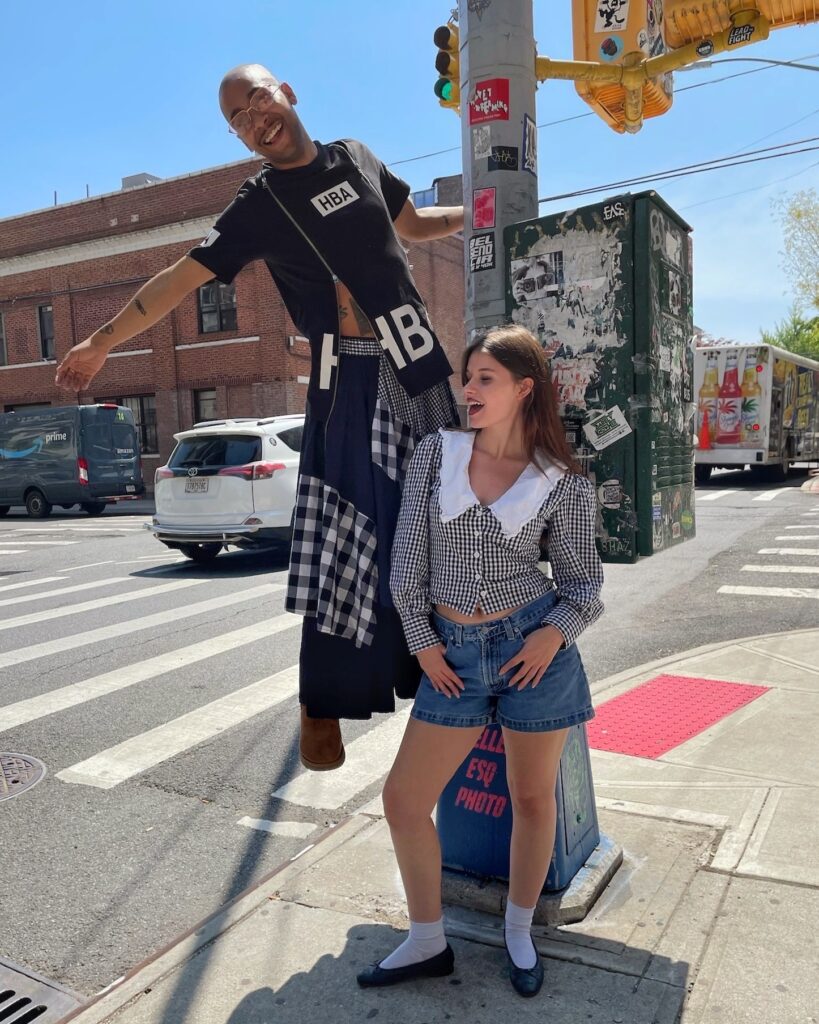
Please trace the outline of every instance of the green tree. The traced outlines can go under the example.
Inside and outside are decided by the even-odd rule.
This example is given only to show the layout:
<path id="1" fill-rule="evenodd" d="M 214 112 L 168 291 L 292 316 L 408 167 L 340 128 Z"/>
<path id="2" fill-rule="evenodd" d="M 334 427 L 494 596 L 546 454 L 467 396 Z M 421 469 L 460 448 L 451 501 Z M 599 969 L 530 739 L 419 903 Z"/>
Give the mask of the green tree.
<path id="1" fill-rule="evenodd" d="M 808 318 L 804 317 L 798 307 L 794 306 L 785 320 L 775 326 L 772 331 L 761 330 L 761 339 L 763 343 L 774 345 L 800 355 L 819 360 L 819 316 Z"/>
<path id="2" fill-rule="evenodd" d="M 799 191 L 789 196 L 782 196 L 772 202 L 782 219 L 784 242 L 784 268 L 791 278 L 798 300 L 813 308 L 819 308 L 819 196 L 813 188 Z"/>

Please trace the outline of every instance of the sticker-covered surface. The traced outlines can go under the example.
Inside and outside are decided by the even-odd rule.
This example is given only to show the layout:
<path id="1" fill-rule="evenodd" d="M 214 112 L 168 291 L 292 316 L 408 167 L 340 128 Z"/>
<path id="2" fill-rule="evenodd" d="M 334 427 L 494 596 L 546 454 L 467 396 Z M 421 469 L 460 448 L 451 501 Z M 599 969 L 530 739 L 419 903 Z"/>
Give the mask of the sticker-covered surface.
<path id="1" fill-rule="evenodd" d="M 495 257 L 494 234 L 488 233 L 472 236 L 469 241 L 470 272 L 476 272 L 495 268 Z"/>
<path id="2" fill-rule="evenodd" d="M 605 560 L 627 562 L 693 536 L 693 398 L 691 357 L 688 345 L 691 333 L 690 247 L 687 228 L 650 195 L 617 197 L 595 205 L 514 225 L 506 230 L 507 308 L 510 318 L 531 330 L 546 350 L 563 421 L 599 497 L 598 542 Z"/>
<path id="3" fill-rule="evenodd" d="M 493 186 L 473 190 L 473 208 L 472 225 L 474 229 L 495 228 L 496 202 L 496 190 Z"/>

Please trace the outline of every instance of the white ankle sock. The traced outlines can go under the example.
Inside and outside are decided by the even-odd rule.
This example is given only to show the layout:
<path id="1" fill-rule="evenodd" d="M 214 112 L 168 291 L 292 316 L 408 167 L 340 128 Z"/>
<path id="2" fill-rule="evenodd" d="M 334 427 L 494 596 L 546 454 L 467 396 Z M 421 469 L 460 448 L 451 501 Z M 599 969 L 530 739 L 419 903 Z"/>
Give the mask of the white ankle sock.
<path id="1" fill-rule="evenodd" d="M 426 960 L 444 951 L 447 943 L 444 931 L 443 918 L 435 922 L 423 923 L 410 921 L 410 925 L 408 938 L 391 954 L 380 962 L 379 966 L 385 969 L 402 967 Z"/>
<path id="2" fill-rule="evenodd" d="M 505 940 L 508 951 L 514 963 L 518 968 L 527 969 L 533 968 L 537 961 L 537 954 L 531 938 L 530 930 L 535 908 L 521 908 L 508 900 L 505 915 Z"/>

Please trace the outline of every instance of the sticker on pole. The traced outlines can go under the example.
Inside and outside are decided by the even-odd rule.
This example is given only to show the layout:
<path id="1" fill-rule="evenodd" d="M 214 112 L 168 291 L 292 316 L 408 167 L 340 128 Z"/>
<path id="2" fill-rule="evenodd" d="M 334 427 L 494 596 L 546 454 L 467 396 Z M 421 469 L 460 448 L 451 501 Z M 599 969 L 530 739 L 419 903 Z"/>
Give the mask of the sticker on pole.
<path id="1" fill-rule="evenodd" d="M 499 120 L 509 120 L 509 80 L 498 78 L 478 82 L 469 103 L 469 125 Z"/>
<path id="2" fill-rule="evenodd" d="M 537 176 L 537 130 L 535 121 L 526 114 L 524 114 L 523 123 L 523 138 L 521 164 L 521 169 Z"/>
<path id="3" fill-rule="evenodd" d="M 472 225 L 473 229 L 495 228 L 496 204 L 496 187 L 485 187 L 473 191 L 473 204 Z"/>
<path id="4" fill-rule="evenodd" d="M 489 126 L 479 126 L 472 129 L 473 149 L 473 155 L 476 160 L 488 157 L 491 152 L 491 132 Z"/>
<path id="5" fill-rule="evenodd" d="M 631 433 L 631 429 L 619 407 L 615 406 L 606 412 L 601 410 L 591 414 L 589 420 L 583 426 L 583 431 L 589 442 L 595 450 L 600 451 L 608 447 L 615 442 Z"/>
<path id="6" fill-rule="evenodd" d="M 488 171 L 508 170 L 515 171 L 519 170 L 519 151 L 517 147 L 503 146 L 492 146 L 488 161 Z"/>
<path id="7" fill-rule="evenodd" d="M 469 250 L 470 272 L 490 270 L 495 268 L 495 255 L 494 234 L 489 233 L 472 236 L 469 241 Z"/>

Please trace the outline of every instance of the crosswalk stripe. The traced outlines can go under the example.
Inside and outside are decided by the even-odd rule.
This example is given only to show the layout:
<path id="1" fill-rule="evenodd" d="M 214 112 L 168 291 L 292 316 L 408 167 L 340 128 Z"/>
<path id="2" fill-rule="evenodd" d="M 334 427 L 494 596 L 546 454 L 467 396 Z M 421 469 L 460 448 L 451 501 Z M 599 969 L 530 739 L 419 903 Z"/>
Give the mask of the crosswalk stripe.
<path id="1" fill-rule="evenodd" d="M 278 836 L 294 838 L 305 838 L 317 829 L 316 823 L 308 822 L 286 821 L 272 821 L 247 817 L 240 818 L 236 824 Z"/>
<path id="2" fill-rule="evenodd" d="M 66 782 L 108 789 L 169 759 L 297 695 L 298 691 L 298 665 L 294 665 L 144 733 L 56 773 L 56 777 Z"/>
<path id="3" fill-rule="evenodd" d="M 790 525 L 783 527 L 787 530 L 808 529 L 819 529 L 819 524 L 801 524 L 799 525 Z"/>
<path id="4" fill-rule="evenodd" d="M 802 534 L 800 535 L 784 535 L 775 537 L 775 540 L 789 541 L 800 540 L 807 540 L 814 541 L 819 540 L 819 535 Z"/>
<path id="5" fill-rule="evenodd" d="M 65 617 L 119 604 L 128 603 L 149 597 L 156 597 L 173 591 L 203 584 L 208 581 L 201 579 L 185 579 L 170 582 L 120 595 L 107 596 L 91 601 L 28 614 L 0 621 L 0 631 L 21 627 L 44 621 Z"/>
<path id="6" fill-rule="evenodd" d="M 302 617 L 289 613 L 284 614 L 123 667 L 0 708 L 0 732 L 8 730 L 88 701 L 104 696 L 251 643 L 262 641 L 282 631 L 299 625 Z"/>
<path id="7" fill-rule="evenodd" d="M 77 571 L 103 565 L 115 564 L 115 560 L 111 559 L 77 566 L 70 567 L 60 570 L 63 573 Z"/>
<path id="8" fill-rule="evenodd" d="M 13 540 L 15 541 L 0 541 L 0 548 L 12 545 L 23 547 L 38 546 L 65 546 L 77 544 L 80 541 L 63 541 L 59 540 L 37 541 Z"/>
<path id="9" fill-rule="evenodd" d="M 772 565 L 745 565 L 741 567 L 741 571 L 748 571 L 772 573 L 813 574 L 819 574 L 819 566 L 794 566 Z"/>
<path id="10" fill-rule="evenodd" d="M 25 553 L 29 553 L 22 550 L 12 550 L 0 549 L 0 555 L 16 555 Z"/>
<path id="11" fill-rule="evenodd" d="M 240 592 L 166 610 L 139 618 L 98 628 L 66 637 L 40 643 L 8 652 L 0 653 L 0 668 L 10 667 L 22 663 L 122 636 L 158 626 L 164 626 L 181 619 L 198 616 L 236 604 L 259 599 L 284 590 L 283 584 L 264 584 Z"/>
<path id="12" fill-rule="evenodd" d="M 712 501 L 719 500 L 717 499 L 737 493 L 737 490 L 721 490 L 723 491 L 711 492 L 702 496 L 697 496 L 695 500 L 699 502 Z"/>
<path id="13" fill-rule="evenodd" d="M 409 716 L 409 708 L 394 714 L 347 746 L 344 768 L 342 772 L 322 773 L 311 772 L 303 774 L 276 790 L 272 796 L 294 804 L 331 810 L 341 807 L 359 792 L 378 780 L 385 774 L 393 760 Z"/>
<path id="14" fill-rule="evenodd" d="M 0 591 L 8 591 L 21 589 L 33 586 L 56 582 L 64 581 L 62 576 L 55 576 L 31 580 L 10 584 L 0 586 Z"/>
<path id="15" fill-rule="evenodd" d="M 781 494 L 790 492 L 793 488 L 781 488 L 760 494 L 752 499 L 754 501 L 771 501 Z"/>
<path id="16" fill-rule="evenodd" d="M 41 600 L 115 584 L 133 582 L 132 577 L 116 577 L 84 583 L 43 592 L 10 598 L 0 599 L 0 607 Z"/>
<path id="17" fill-rule="evenodd" d="M 766 548 L 758 550 L 758 554 L 771 554 L 794 555 L 815 555 L 819 556 L 819 549 L 799 548 Z"/>
<path id="18" fill-rule="evenodd" d="M 807 598 L 819 600 L 819 588 L 800 588 L 766 587 L 724 585 L 718 589 L 718 593 L 746 596 L 762 596 L 792 598 Z"/>

